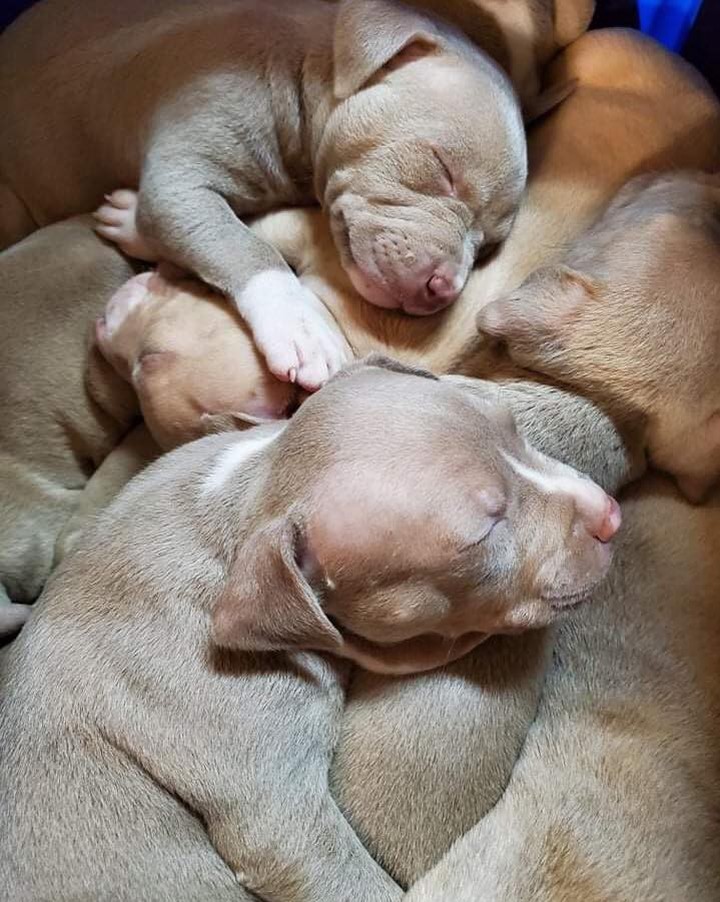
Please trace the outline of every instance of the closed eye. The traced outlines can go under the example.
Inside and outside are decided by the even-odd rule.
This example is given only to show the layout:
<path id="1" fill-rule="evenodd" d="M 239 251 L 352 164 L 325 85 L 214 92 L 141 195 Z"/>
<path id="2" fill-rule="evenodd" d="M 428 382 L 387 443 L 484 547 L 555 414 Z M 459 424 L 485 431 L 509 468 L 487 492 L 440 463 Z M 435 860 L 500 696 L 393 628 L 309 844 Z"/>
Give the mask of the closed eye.
<path id="1" fill-rule="evenodd" d="M 497 516 L 490 519 L 484 532 L 478 538 L 464 546 L 459 550 L 462 552 L 476 548 L 488 539 L 488 538 L 500 524 L 507 522 L 507 518 L 504 516 Z"/>
<path id="2" fill-rule="evenodd" d="M 457 197 L 457 192 L 453 175 L 450 169 L 440 153 L 434 148 L 432 148 L 432 152 L 440 167 L 442 175 L 442 182 L 445 194 L 448 196 Z"/>

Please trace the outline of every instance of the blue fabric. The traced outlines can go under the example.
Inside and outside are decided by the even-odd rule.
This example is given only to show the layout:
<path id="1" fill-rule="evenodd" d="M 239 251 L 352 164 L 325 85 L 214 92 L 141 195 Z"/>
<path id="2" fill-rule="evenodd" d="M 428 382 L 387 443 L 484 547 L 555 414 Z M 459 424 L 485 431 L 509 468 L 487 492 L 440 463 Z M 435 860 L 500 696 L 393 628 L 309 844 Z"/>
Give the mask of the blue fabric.
<path id="1" fill-rule="evenodd" d="M 670 49 L 676 51 L 681 51 L 704 0 L 637 0 L 640 29 L 653 37 Z"/>

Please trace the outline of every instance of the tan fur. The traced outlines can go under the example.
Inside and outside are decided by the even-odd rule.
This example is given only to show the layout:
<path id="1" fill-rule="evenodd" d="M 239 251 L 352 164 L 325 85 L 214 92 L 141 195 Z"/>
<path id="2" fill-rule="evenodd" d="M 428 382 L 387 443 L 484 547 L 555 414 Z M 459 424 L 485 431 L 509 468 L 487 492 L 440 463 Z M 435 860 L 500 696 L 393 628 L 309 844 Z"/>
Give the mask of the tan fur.
<path id="1" fill-rule="evenodd" d="M 340 662 L 297 653 L 308 646 L 384 666 L 395 658 L 393 645 L 373 632 L 388 619 L 388 595 L 404 592 L 394 610 L 397 646 L 429 629 L 455 637 L 459 613 L 466 628 L 502 627 L 500 608 L 512 629 L 534 625 L 527 612 L 528 574 L 550 566 L 562 590 L 570 577 L 578 588 L 607 569 L 607 554 L 594 562 L 585 552 L 599 544 L 585 533 L 587 483 L 524 445 L 508 427 L 510 415 L 496 386 L 449 377 L 443 381 L 376 360 L 334 379 L 286 425 L 263 426 L 251 433 L 207 437 L 164 456 L 122 492 L 61 565 L 18 639 L 0 658 L 0 794 L 5 828 L 0 834 L 0 882 L 10 897 L 106 902 L 249 899 L 243 889 L 277 902 L 380 902 L 398 899 L 402 892 L 372 860 L 328 794 L 327 773 L 338 730 L 346 672 Z M 384 463 L 373 471 L 383 494 L 370 492 L 360 520 L 339 524 L 330 518 L 356 504 L 352 477 L 364 471 L 377 448 Z M 502 472 L 503 453 L 516 454 L 537 477 L 561 472 L 564 488 L 541 497 L 531 479 Z M 500 474 L 508 492 L 506 540 L 488 534 L 489 496 L 498 492 Z M 400 500 L 413 495 L 414 528 L 399 530 L 391 517 Z M 545 600 L 539 624 L 558 615 Z M 424 566 L 417 558 L 418 547 L 435 550 Z M 438 508 L 439 484 L 454 502 Z M 424 440 L 405 445 L 407 425 Z M 405 468 L 397 469 L 397 451 L 404 446 Z M 453 658 L 452 643 L 434 663 Z M 568 554 L 567 534 L 574 535 L 574 554 Z M 286 657 L 258 653 L 287 650 Z"/>
<path id="2" fill-rule="evenodd" d="M 516 365 L 559 381 L 604 403 L 620 423 L 629 423 L 642 433 L 651 462 L 675 476 L 682 490 L 691 500 L 700 501 L 720 475 L 720 196 L 720 176 L 686 173 L 637 178 L 624 187 L 600 218 L 570 248 L 561 266 L 540 268 L 518 290 L 483 309 L 477 322 L 481 333 L 500 343 Z"/>
<path id="3" fill-rule="evenodd" d="M 720 896 L 718 812 L 720 759 L 720 668 L 717 651 L 720 634 L 717 588 L 720 577 L 720 497 L 716 494 L 705 508 L 693 508 L 682 501 L 665 479 L 653 478 L 631 493 L 624 502 L 625 524 L 614 576 L 596 595 L 596 604 L 577 613 L 573 623 L 561 627 L 538 712 L 503 798 L 407 896 L 414 902 L 559 902 L 660 902 L 680 900 L 711 902 Z"/>

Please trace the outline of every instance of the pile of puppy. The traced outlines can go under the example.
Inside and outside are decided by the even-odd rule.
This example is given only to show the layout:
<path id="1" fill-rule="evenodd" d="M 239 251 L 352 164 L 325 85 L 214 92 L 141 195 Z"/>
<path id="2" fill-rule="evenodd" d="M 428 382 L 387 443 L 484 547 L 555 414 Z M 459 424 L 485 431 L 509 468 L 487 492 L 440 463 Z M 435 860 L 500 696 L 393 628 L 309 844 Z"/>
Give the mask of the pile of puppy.
<path id="1" fill-rule="evenodd" d="M 0 885 L 12 900 L 360 902 L 452 900 L 717 900 L 720 796 L 720 508 L 713 488 L 720 477 L 720 104 L 693 70 L 648 40 L 619 30 L 586 34 L 591 0 L 423 0 L 410 7 L 396 0 L 222 0 L 40 1 L 0 38 L 0 321 L 6 341 L 0 360 L 0 633 L 18 636 L 0 652 Z"/>

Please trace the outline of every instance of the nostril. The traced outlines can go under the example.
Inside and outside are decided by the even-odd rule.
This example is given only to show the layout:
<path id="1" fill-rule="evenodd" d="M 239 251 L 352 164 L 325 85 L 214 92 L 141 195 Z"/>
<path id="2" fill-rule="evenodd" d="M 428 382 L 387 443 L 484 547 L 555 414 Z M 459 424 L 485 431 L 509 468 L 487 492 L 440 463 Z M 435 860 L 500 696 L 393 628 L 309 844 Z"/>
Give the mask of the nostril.
<path id="1" fill-rule="evenodd" d="M 453 280 L 446 276 L 435 273 L 427 282 L 427 291 L 430 297 L 445 300 L 453 299 L 457 293 Z"/>
<path id="2" fill-rule="evenodd" d="M 601 542 L 606 543 L 610 541 L 617 532 L 621 524 L 622 519 L 620 507 L 615 499 L 608 497 L 606 509 L 603 517 L 599 524 L 592 528 L 592 535 Z"/>

